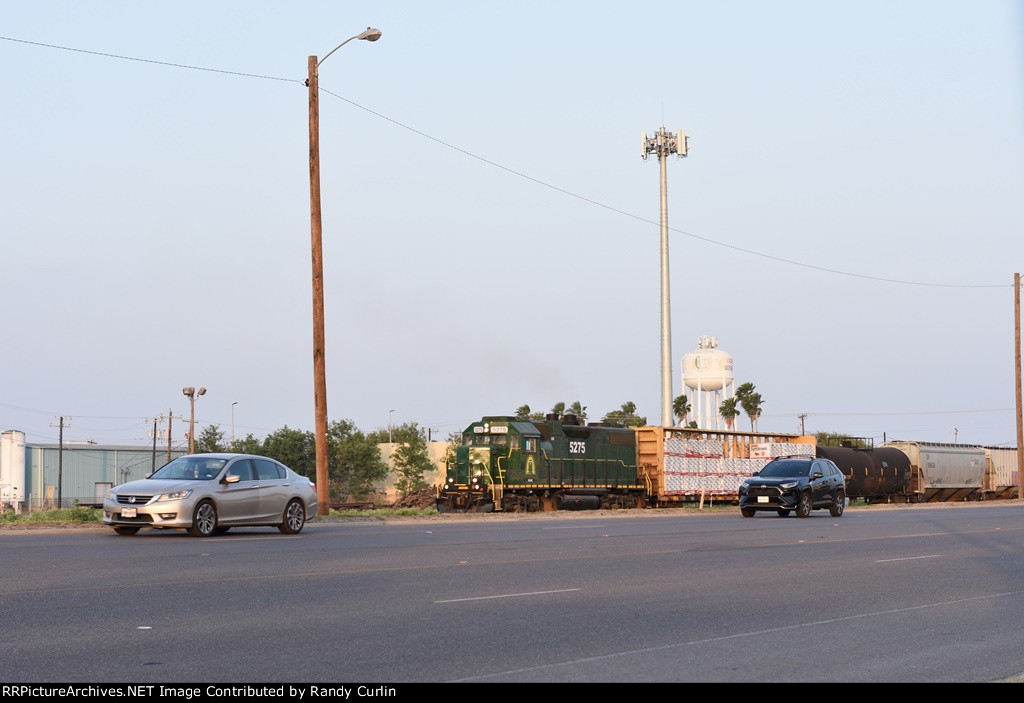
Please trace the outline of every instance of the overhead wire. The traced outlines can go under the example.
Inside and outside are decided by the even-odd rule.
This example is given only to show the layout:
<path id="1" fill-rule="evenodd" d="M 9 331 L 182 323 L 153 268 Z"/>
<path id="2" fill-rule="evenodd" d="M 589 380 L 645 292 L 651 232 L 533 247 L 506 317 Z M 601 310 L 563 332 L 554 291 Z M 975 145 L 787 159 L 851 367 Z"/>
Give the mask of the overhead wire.
<path id="1" fill-rule="evenodd" d="M 326 89 L 321 86 L 320 91 L 378 118 L 445 147 L 515 176 L 589 204 L 646 224 L 660 226 L 659 222 L 593 199 L 522 172 L 443 140 Z M 727 243 L 670 226 L 669 231 L 712 245 L 785 264 L 842 276 L 887 283 L 927 287 L 971 289 L 1010 288 L 1013 284 L 963 284 L 941 283 L 891 278 L 842 270 L 794 260 Z M 47 48 L 170 67 L 244 77 L 294 83 L 305 85 L 305 80 L 197 66 L 128 56 L 0 36 L 3 40 Z"/>

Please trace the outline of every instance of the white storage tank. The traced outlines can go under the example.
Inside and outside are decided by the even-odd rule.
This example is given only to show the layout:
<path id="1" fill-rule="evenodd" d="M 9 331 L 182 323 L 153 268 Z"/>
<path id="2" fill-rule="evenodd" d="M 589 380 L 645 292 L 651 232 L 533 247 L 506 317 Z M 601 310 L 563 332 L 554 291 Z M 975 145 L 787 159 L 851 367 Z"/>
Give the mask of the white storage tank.
<path id="1" fill-rule="evenodd" d="M 698 348 L 684 355 L 682 362 L 682 374 L 685 393 L 690 400 L 691 414 L 700 429 L 721 429 L 723 422 L 718 410 L 722 401 L 735 395 L 735 382 L 733 372 L 733 361 L 730 354 L 718 348 L 718 338 L 706 336 L 698 339 Z"/>
<path id="2" fill-rule="evenodd" d="M 699 348 L 686 354 L 683 359 L 683 381 L 687 388 L 698 391 L 714 391 L 729 387 L 734 382 L 733 371 L 733 363 L 731 355 L 717 347 L 717 338 L 711 337 L 705 337 L 698 340 Z"/>
<path id="3" fill-rule="evenodd" d="M 20 512 L 23 507 L 26 481 L 25 466 L 25 436 L 23 432 L 14 430 L 0 432 L 0 508 L 11 507 Z"/>

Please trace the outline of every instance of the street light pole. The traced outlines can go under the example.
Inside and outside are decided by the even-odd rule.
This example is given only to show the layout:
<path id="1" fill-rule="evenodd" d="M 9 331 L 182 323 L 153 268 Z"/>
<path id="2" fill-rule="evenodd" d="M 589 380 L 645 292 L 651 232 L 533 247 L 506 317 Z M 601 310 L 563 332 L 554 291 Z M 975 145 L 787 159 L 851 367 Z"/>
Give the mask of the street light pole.
<path id="1" fill-rule="evenodd" d="M 184 395 L 190 398 L 190 418 L 189 441 L 189 454 L 194 453 L 194 426 L 195 414 L 194 409 L 195 397 L 204 395 L 206 391 L 205 387 L 201 387 L 197 390 L 193 387 L 186 387 L 182 389 Z"/>
<path id="2" fill-rule="evenodd" d="M 369 27 L 365 31 L 342 42 L 319 61 L 315 55 L 308 57 L 309 151 L 312 270 L 313 339 L 315 422 L 316 480 L 318 502 L 318 515 L 326 517 L 329 513 L 326 376 L 325 371 L 322 230 L 319 155 L 318 65 L 352 39 L 378 40 L 381 35 L 380 31 Z"/>
<path id="3" fill-rule="evenodd" d="M 396 411 L 393 409 L 389 411 L 389 446 L 393 441 L 392 437 L 393 433 L 392 414 Z"/>
<path id="4" fill-rule="evenodd" d="M 231 435 L 231 447 L 232 451 L 235 451 L 235 406 L 238 402 L 236 401 L 231 404 L 231 420 L 232 424 Z"/>

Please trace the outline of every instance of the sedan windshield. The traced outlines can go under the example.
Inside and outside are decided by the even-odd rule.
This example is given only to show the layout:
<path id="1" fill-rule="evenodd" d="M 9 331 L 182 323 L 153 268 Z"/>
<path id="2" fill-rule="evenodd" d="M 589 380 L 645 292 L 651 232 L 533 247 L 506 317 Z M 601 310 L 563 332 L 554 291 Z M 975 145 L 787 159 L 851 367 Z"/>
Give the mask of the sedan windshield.
<path id="1" fill-rule="evenodd" d="M 791 461 L 781 460 L 779 461 L 774 461 L 766 465 L 758 475 L 762 477 L 807 477 L 810 464 L 804 461 Z"/>
<path id="2" fill-rule="evenodd" d="M 226 459 L 218 458 L 179 457 L 159 469 L 149 477 L 153 479 L 190 480 L 211 480 L 215 478 L 226 463 Z"/>

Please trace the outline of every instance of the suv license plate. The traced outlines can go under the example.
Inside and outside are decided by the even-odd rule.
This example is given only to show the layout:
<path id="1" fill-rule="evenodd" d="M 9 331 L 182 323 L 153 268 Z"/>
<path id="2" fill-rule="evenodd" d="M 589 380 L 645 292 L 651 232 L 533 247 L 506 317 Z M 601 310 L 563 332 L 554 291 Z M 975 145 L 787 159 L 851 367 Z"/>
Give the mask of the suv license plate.
<path id="1" fill-rule="evenodd" d="M 757 498 L 757 502 L 760 503 L 768 503 L 769 501 L 769 497 L 767 496 L 758 496 Z"/>
<path id="2" fill-rule="evenodd" d="M 133 518 L 137 517 L 137 508 L 121 508 L 121 518 Z"/>

